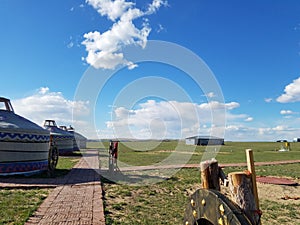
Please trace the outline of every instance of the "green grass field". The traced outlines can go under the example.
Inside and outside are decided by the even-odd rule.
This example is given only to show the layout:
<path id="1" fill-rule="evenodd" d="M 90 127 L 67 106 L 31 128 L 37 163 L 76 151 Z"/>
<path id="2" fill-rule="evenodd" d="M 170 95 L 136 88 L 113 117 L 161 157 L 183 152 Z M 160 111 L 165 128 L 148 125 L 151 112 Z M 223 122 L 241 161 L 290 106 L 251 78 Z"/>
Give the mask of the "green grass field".
<path id="1" fill-rule="evenodd" d="M 39 206 L 42 202 L 47 196 L 51 189 L 41 189 L 37 188 L 31 189 L 7 189 L 0 189 L 0 224 L 19 225 L 24 224 L 26 221 Z M 75 164 L 79 161 L 79 157 L 60 157 L 58 162 L 57 169 L 53 175 L 55 177 L 66 175 Z M 40 174 L 32 177 L 33 179 L 38 178 L 46 178 L 48 174 Z"/>
<path id="2" fill-rule="evenodd" d="M 215 157 L 221 163 L 234 163 L 245 162 L 246 159 L 245 154 L 245 149 L 252 149 L 254 153 L 254 157 L 255 161 L 260 162 L 300 159 L 300 143 L 291 143 L 291 151 L 287 152 L 279 152 L 278 150 L 282 147 L 282 143 L 272 142 L 228 142 L 219 148 L 218 146 L 211 146 L 207 148 L 204 146 L 188 146 L 182 141 L 176 141 L 164 142 L 152 141 L 150 142 L 121 142 L 119 146 L 119 161 L 134 166 L 151 165 L 160 162 L 165 159 L 169 160 L 165 164 L 192 163 L 190 164 L 199 163 L 204 159 Z M 106 151 L 108 145 L 107 141 L 102 144 L 96 142 L 94 143 L 90 143 L 90 147 L 102 148 L 102 151 Z"/>
<path id="3" fill-rule="evenodd" d="M 200 177 L 198 169 L 181 169 L 180 171 L 160 182 L 149 185 L 137 186 L 125 184 L 114 183 L 107 180 L 103 179 L 106 224 L 182 224 L 185 208 L 189 195 L 193 193 L 196 189 L 200 187 Z M 214 146 L 208 149 L 202 146 L 188 146 L 183 142 L 172 141 L 164 142 L 150 141 L 152 142 L 121 142 L 119 148 L 119 161 L 131 166 L 150 165 L 166 160 L 166 164 L 187 163 L 198 163 L 202 160 L 211 156 L 215 157 L 221 163 L 245 162 L 245 149 L 251 148 L 254 152 L 255 161 L 275 161 L 300 159 L 300 143 L 291 143 L 291 151 L 287 152 L 278 152 L 277 150 L 281 148 L 281 143 L 239 142 L 229 142 L 222 146 L 216 154 Z M 46 197 L 51 189 L 0 189 L 0 224 L 23 224 Z M 300 205 L 299 201 L 283 203 L 269 199 L 260 200 L 263 213 L 262 221 L 264 225 L 279 224 L 300 224 L 300 217 L 298 212 L 300 211 Z M 258 175 L 290 177 L 299 181 L 300 177 L 300 163 L 292 164 L 272 166 L 261 166 L 255 168 Z M 74 166 L 78 159 L 71 157 L 61 157 L 58 164 L 55 176 L 60 176 L 64 175 Z M 100 156 L 106 154 L 108 143 L 89 142 L 87 147 L 99 149 Z M 233 167 L 231 168 L 225 168 L 225 172 L 240 171 L 246 169 L 243 167 L 239 168 Z"/>
<path id="4" fill-rule="evenodd" d="M 105 211 L 107 224 L 182 224 L 185 207 L 187 203 L 188 196 L 200 187 L 200 174 L 198 169 L 182 169 L 169 178 L 161 182 L 149 185 L 137 186 L 126 184 L 114 183 L 104 180 L 105 196 Z M 221 163 L 235 163 L 246 162 L 245 149 L 252 149 L 254 152 L 254 159 L 258 162 L 268 162 L 275 161 L 300 159 L 300 143 L 291 143 L 291 151 L 287 152 L 277 152 L 281 148 L 282 143 L 262 142 L 228 142 L 218 150 L 217 155 L 214 146 L 208 149 L 203 146 L 188 146 L 183 142 L 154 142 L 144 142 L 120 143 L 119 148 L 119 158 L 120 162 L 135 166 L 150 165 L 160 162 L 173 156 L 172 160 L 166 162 L 170 164 L 182 163 L 184 160 L 188 163 L 199 163 L 204 158 L 215 157 Z M 262 219 L 263 224 L 300 224 L 300 218 L 297 212 L 300 211 L 300 205 L 299 201 L 284 205 L 271 199 L 261 199 L 261 206 L 264 213 Z M 262 166 L 256 167 L 256 174 L 262 176 L 272 176 L 289 177 L 300 180 L 300 163 L 292 164 L 272 166 Z M 107 142 L 97 146 L 97 142 L 92 144 L 100 148 L 100 155 L 107 151 Z M 247 169 L 243 167 L 239 168 L 233 167 L 225 169 L 225 173 L 236 171 L 242 171 Z M 207 149 L 209 153 L 205 152 Z"/>
<path id="5" fill-rule="evenodd" d="M 23 224 L 29 217 L 37 208 L 47 196 L 50 190 L 48 189 L 0 189 L 0 224 L 19 225 Z"/>

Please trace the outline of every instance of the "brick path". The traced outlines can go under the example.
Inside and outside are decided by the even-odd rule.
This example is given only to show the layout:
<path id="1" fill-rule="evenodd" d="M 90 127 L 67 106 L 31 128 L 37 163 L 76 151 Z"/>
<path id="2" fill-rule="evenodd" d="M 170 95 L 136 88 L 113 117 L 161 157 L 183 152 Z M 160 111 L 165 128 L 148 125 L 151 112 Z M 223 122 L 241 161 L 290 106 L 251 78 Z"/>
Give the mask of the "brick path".
<path id="1" fill-rule="evenodd" d="M 30 219 L 25 223 L 26 225 L 39 224 L 51 225 L 57 224 L 61 225 L 68 224 L 83 224 L 104 225 L 105 223 L 103 206 L 102 195 L 102 189 L 100 183 L 100 177 L 96 170 L 99 169 L 99 164 L 97 151 L 89 150 L 87 153 L 71 171 L 67 176 L 60 180 L 56 179 L 59 186 L 54 189 L 40 206 Z"/>

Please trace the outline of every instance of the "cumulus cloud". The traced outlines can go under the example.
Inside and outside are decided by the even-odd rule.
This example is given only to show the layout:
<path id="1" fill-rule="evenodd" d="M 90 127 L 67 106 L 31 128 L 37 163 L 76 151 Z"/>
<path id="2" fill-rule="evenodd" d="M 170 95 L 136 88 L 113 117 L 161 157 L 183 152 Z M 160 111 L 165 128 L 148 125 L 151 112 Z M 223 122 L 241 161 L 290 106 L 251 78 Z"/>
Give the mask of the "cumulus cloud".
<path id="1" fill-rule="evenodd" d="M 222 103 L 214 101 L 206 103 L 199 104 L 187 102 L 169 101 L 163 101 L 159 102 L 154 100 L 149 100 L 146 102 L 138 104 L 140 105 L 135 109 L 128 109 L 124 107 L 116 107 L 113 112 L 114 117 L 111 121 L 107 121 L 106 125 L 108 129 L 113 129 L 116 136 L 121 137 L 146 139 L 163 138 L 184 138 L 188 136 L 200 134 L 209 135 L 212 130 L 213 129 L 222 134 L 222 129 L 225 125 L 221 115 L 226 113 L 225 109 L 230 110 L 240 106 L 239 104 L 234 102 L 226 103 Z M 219 112 L 216 117 L 212 119 L 212 110 Z"/>
<path id="2" fill-rule="evenodd" d="M 299 102 L 300 100 L 300 77 L 296 79 L 291 83 L 286 86 L 284 90 L 285 93 L 278 97 L 276 100 L 281 103 Z"/>
<path id="3" fill-rule="evenodd" d="M 109 0 L 87 0 L 87 2 L 95 8 L 101 16 L 107 16 L 110 20 L 114 21 L 120 17 L 130 8 L 135 4 L 131 2 L 126 2 L 123 0 L 117 0 L 113 1 Z"/>
<path id="4" fill-rule="evenodd" d="M 66 99 L 61 92 L 51 92 L 48 87 L 41 87 L 32 95 L 24 98 L 13 100 L 12 101 L 13 106 L 16 113 L 42 126 L 44 119 L 51 119 L 56 120 L 57 124 L 62 125 L 72 125 L 72 113 L 73 111 L 81 115 L 89 113 L 88 102 L 80 101 L 74 101 Z"/>
<path id="5" fill-rule="evenodd" d="M 266 123 L 255 123 L 253 117 L 247 114 L 234 113 L 235 109 L 240 107 L 239 103 L 235 102 L 230 102 L 222 103 L 215 101 L 197 104 L 189 102 L 169 101 L 161 101 L 150 100 L 141 103 L 134 108 L 118 107 L 113 108 L 112 119 L 106 122 L 106 128 L 101 130 L 100 136 L 104 138 L 121 137 L 147 139 L 178 138 L 184 139 L 189 136 L 198 135 L 210 135 L 212 131 L 221 135 L 225 133 L 225 140 L 242 141 L 274 141 L 281 139 L 293 140 L 293 138 L 299 136 L 300 118 L 295 118 L 291 121 L 289 120 L 282 124 L 282 120 L 274 121 L 270 124 Z M 223 120 L 217 116 L 225 112 L 226 124 L 219 123 Z M 289 109 L 281 112 L 286 116 L 290 113 L 297 114 Z M 212 121 L 211 109 L 215 111 L 217 115 Z"/>
<path id="6" fill-rule="evenodd" d="M 105 17 L 114 22 L 111 28 L 103 33 L 96 31 L 83 34 L 85 39 L 82 43 L 86 48 L 88 54 L 84 59 L 87 63 L 96 68 L 113 69 L 119 65 L 127 65 L 130 70 L 136 67 L 136 65 L 126 59 L 122 52 L 122 48 L 125 46 L 134 44 L 139 45 L 144 48 L 146 45 L 148 36 L 149 36 L 151 29 L 147 19 L 145 17 L 154 13 L 162 6 L 166 6 L 167 2 L 163 0 L 153 0 L 151 4 L 148 5 L 147 9 L 143 11 L 135 6 L 135 3 L 122 0 L 87 0 L 87 3 L 93 7 L 100 15 Z M 145 19 L 140 28 L 134 24 L 134 20 L 139 18 Z"/>

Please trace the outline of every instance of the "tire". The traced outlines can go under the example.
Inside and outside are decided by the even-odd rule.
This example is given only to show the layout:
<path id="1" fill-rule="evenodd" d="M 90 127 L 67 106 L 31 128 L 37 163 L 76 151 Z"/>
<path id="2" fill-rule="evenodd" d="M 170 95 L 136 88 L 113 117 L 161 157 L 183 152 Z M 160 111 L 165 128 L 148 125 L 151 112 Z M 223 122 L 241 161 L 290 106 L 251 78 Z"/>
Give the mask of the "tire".
<path id="1" fill-rule="evenodd" d="M 58 161 L 59 156 L 59 152 L 56 146 L 52 144 L 50 146 L 48 157 L 48 172 L 51 176 L 53 174 L 56 168 Z"/>

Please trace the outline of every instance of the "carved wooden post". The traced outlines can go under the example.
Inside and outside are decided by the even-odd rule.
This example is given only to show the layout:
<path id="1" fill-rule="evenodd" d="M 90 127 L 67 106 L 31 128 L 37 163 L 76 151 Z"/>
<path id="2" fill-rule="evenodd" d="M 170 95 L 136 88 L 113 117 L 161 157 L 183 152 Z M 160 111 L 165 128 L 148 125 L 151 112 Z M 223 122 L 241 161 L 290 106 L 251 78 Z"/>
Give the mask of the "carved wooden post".
<path id="1" fill-rule="evenodd" d="M 260 213 L 258 205 L 258 199 L 255 174 L 253 157 L 252 150 L 246 150 L 247 158 L 248 171 L 240 172 L 234 172 L 228 174 L 229 182 L 229 186 L 232 198 L 233 201 L 242 209 L 249 219 L 253 225 L 257 225 L 261 224 L 260 221 Z"/>
<path id="2" fill-rule="evenodd" d="M 212 159 L 200 163 L 201 176 L 201 180 L 202 188 L 207 189 L 212 189 L 220 191 L 219 174 L 219 168 L 218 163 L 216 159 Z"/>
<path id="3" fill-rule="evenodd" d="M 228 174 L 229 182 L 229 186 L 232 198 L 232 199 L 244 212 L 250 220 L 252 224 L 256 224 L 252 213 L 255 209 L 255 204 L 254 197 L 252 191 L 252 186 L 251 177 L 249 173 L 245 172 L 234 172 Z"/>

